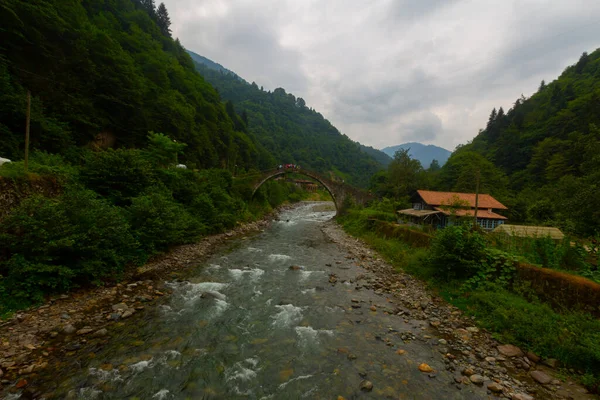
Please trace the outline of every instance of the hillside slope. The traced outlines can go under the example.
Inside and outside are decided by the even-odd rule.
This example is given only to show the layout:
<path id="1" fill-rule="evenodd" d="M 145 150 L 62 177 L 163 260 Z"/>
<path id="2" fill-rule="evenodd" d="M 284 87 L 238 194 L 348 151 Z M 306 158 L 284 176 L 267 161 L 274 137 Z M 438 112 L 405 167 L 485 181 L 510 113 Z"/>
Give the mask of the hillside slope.
<path id="1" fill-rule="evenodd" d="M 516 222 L 528 222 L 557 225 L 568 231 L 581 235 L 591 235 L 600 233 L 600 118 L 600 49 L 590 54 L 584 53 L 576 64 L 566 68 L 559 78 L 548 84 L 542 82 L 537 92 L 529 98 L 520 97 L 507 112 L 500 108 L 491 112 L 487 125 L 472 142 L 456 150 L 440 172 L 440 185 L 448 187 L 462 175 L 463 182 L 471 181 L 471 187 L 476 180 L 471 177 L 467 179 L 468 171 L 483 170 L 482 182 L 503 197 L 511 209 L 511 219 Z"/>
<path id="2" fill-rule="evenodd" d="M 326 119 L 318 112 L 308 107 L 302 98 L 297 98 L 280 87 L 271 92 L 265 91 L 255 83 L 250 84 L 240 79 L 235 75 L 216 70 L 209 66 L 197 62 L 196 67 L 206 80 L 216 87 L 223 99 L 230 102 L 247 126 L 250 133 L 281 163 L 295 163 L 307 168 L 335 176 L 355 185 L 366 187 L 371 176 L 382 168 L 382 164 L 362 149 L 361 145 L 342 134 Z M 373 153 L 379 151 L 371 149 Z"/>
<path id="3" fill-rule="evenodd" d="M 179 43 L 171 38 L 167 28 L 159 26 L 156 11 L 135 0 L 93 0 L 82 2 L 76 0 L 25 2 L 18 0 L 5 0 L 0 5 L 0 125 L 0 156 L 16 159 L 22 158 L 27 89 L 32 92 L 31 131 L 31 148 L 57 153 L 73 154 L 73 150 L 97 140 L 111 142 L 120 147 L 138 147 L 146 145 L 148 131 L 161 132 L 188 145 L 180 161 L 199 168 L 231 168 L 236 165 L 242 168 L 252 168 L 269 157 L 251 137 L 236 129 L 216 90 L 196 72 L 192 60 Z"/>
<path id="4" fill-rule="evenodd" d="M 396 152 L 401 149 L 409 149 L 409 155 L 414 159 L 419 160 L 424 168 L 428 168 L 433 160 L 437 160 L 440 166 L 444 164 L 450 156 L 451 152 L 443 148 L 433 145 L 426 145 L 416 142 L 411 142 L 388 147 L 380 150 L 392 158 Z"/>

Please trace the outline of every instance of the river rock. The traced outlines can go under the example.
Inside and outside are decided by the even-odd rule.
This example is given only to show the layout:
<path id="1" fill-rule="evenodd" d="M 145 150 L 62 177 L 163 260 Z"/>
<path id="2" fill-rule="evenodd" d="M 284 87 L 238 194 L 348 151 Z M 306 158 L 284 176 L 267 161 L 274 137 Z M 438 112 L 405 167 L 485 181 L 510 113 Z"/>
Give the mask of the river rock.
<path id="1" fill-rule="evenodd" d="M 516 393 L 518 394 L 512 394 L 511 396 L 511 400 L 533 400 L 535 399 L 531 396 L 526 394 L 520 393 Z"/>
<path id="2" fill-rule="evenodd" d="M 372 382 L 367 380 L 363 380 L 360 384 L 360 390 L 368 392 L 372 391 L 373 387 L 373 383 Z"/>
<path id="3" fill-rule="evenodd" d="M 425 363 L 421 363 L 418 367 L 418 369 L 422 372 L 428 373 L 433 372 L 433 368 L 427 364 Z"/>
<path id="4" fill-rule="evenodd" d="M 498 383 L 497 382 L 493 382 L 487 385 L 488 390 L 489 390 L 495 393 L 500 393 L 503 391 L 503 387 Z"/>
<path id="5" fill-rule="evenodd" d="M 477 333 L 479 332 L 479 328 L 471 326 L 472 327 L 467 327 L 466 330 L 471 333 Z"/>
<path id="6" fill-rule="evenodd" d="M 115 311 L 123 311 L 127 309 L 128 307 L 128 305 L 124 303 L 119 303 L 114 305 L 113 304 L 112 309 Z"/>
<path id="7" fill-rule="evenodd" d="M 485 379 L 482 375 L 476 374 L 474 374 L 469 377 L 469 378 L 471 382 L 475 384 L 482 385 Z"/>
<path id="8" fill-rule="evenodd" d="M 213 298 L 224 301 L 226 300 L 226 296 L 223 294 L 216 291 L 207 291 L 201 294 L 201 298 Z"/>
<path id="9" fill-rule="evenodd" d="M 0 370 L 0 378 L 2 378 L 4 374 L 3 370 L 1 368 Z"/>
<path id="10" fill-rule="evenodd" d="M 93 333 L 92 337 L 102 337 L 107 335 L 108 334 L 108 330 L 106 328 L 102 328 Z"/>
<path id="11" fill-rule="evenodd" d="M 464 329 L 460 328 L 461 329 L 457 329 L 453 332 L 456 337 L 463 341 L 467 341 L 471 339 L 471 333 Z"/>
<path id="12" fill-rule="evenodd" d="M 77 335 L 85 335 L 93 331 L 93 329 L 91 327 L 87 326 L 77 331 Z"/>
<path id="13" fill-rule="evenodd" d="M 73 325 L 69 324 L 68 324 L 63 327 L 63 332 L 69 335 L 70 334 L 74 333 L 76 330 L 76 329 Z"/>
<path id="14" fill-rule="evenodd" d="M 127 318 L 133 315 L 135 311 L 134 309 L 128 309 L 122 314 L 122 318 Z"/>
<path id="15" fill-rule="evenodd" d="M 30 365 L 24 368 L 19 370 L 19 375 L 25 375 L 30 374 L 32 373 L 34 369 L 34 365 Z"/>
<path id="16" fill-rule="evenodd" d="M 18 389 L 20 389 L 26 386 L 27 386 L 28 382 L 26 379 L 21 379 L 16 383 L 15 387 Z"/>
<path id="17" fill-rule="evenodd" d="M 531 361 L 535 363 L 537 363 L 540 361 L 540 357 L 538 356 L 534 353 L 530 351 L 529 350 L 526 354 L 527 358 Z"/>
<path id="18" fill-rule="evenodd" d="M 549 383 L 553 380 L 550 376 L 543 372 L 538 370 L 535 370 L 530 372 L 530 376 L 536 381 L 541 384 L 547 384 Z"/>
<path id="19" fill-rule="evenodd" d="M 505 345 L 501 345 L 497 346 L 497 351 L 498 349 L 499 353 L 507 357 L 521 357 L 523 356 L 523 352 L 517 347 L 513 345 L 507 344 Z"/>

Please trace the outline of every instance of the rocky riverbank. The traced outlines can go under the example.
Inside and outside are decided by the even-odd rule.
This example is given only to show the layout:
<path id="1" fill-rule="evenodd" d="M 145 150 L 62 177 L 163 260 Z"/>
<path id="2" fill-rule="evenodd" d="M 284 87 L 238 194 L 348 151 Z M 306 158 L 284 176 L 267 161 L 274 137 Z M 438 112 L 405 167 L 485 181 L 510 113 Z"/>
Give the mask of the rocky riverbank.
<path id="1" fill-rule="evenodd" d="M 271 213 L 260 221 L 244 224 L 228 232 L 209 236 L 196 243 L 176 247 L 167 253 L 157 257 L 145 265 L 130 272 L 123 281 L 115 285 L 78 290 L 71 293 L 51 298 L 43 305 L 16 313 L 11 319 L 0 324 L 0 392 L 7 388 L 22 391 L 22 398 L 38 398 L 44 395 L 36 390 L 36 378 L 43 370 L 55 368 L 70 357 L 76 357 L 80 350 L 101 344 L 110 338 L 111 326 L 123 324 L 132 315 L 154 305 L 172 291 L 164 285 L 165 278 L 173 279 L 185 274 L 187 268 L 200 264 L 219 249 L 219 245 L 230 239 L 265 229 L 280 210 L 294 206 L 284 206 L 277 212 Z"/>
<path id="2" fill-rule="evenodd" d="M 325 225 L 323 231 L 329 239 L 343 247 L 352 255 L 355 262 L 365 269 L 365 275 L 358 277 L 351 282 L 357 290 L 373 290 L 387 298 L 387 304 L 371 305 L 372 309 L 380 309 L 404 319 L 407 323 L 411 320 L 421 321 L 423 325 L 423 338 L 405 338 L 406 340 L 423 339 L 431 343 L 431 331 L 437 336 L 436 348 L 444 357 L 445 368 L 454 374 L 454 380 L 450 383 L 459 389 L 468 385 L 478 385 L 486 387 L 490 395 L 516 400 L 539 399 L 596 399 L 596 396 L 588 394 L 586 389 L 569 379 L 560 379 L 556 360 L 549 359 L 545 360 L 530 352 L 525 353 L 514 345 L 498 343 L 490 333 L 475 326 L 474 321 L 459 310 L 433 294 L 426 288 L 424 283 L 405 273 L 395 271 L 393 267 L 384 261 L 363 242 L 346 234 L 339 225 L 332 221 Z M 433 370 L 426 364 L 421 364 L 417 367 L 425 374 Z M 338 279 L 332 274 L 330 282 L 335 283 Z"/>

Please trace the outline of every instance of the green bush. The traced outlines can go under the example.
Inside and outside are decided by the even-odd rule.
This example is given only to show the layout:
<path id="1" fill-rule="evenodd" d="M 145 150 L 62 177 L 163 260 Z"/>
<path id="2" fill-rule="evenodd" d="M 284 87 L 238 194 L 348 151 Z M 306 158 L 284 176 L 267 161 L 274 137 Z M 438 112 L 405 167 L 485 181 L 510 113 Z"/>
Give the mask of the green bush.
<path id="1" fill-rule="evenodd" d="M 52 154 L 40 151 L 36 151 L 31 153 L 27 173 L 25 170 L 23 161 L 19 161 L 3 164 L 0 168 L 0 176 L 17 180 L 29 178 L 33 175 L 48 176 L 54 177 L 58 182 L 63 183 L 72 182 L 76 180 L 78 173 L 78 169 L 72 165 L 61 156 L 56 154 Z"/>
<path id="2" fill-rule="evenodd" d="M 462 225 L 457 225 L 453 226 L 449 226 L 441 230 L 437 231 L 432 242 L 428 264 L 436 269 L 444 276 L 447 281 L 455 278 L 462 279 L 470 277 L 476 273 L 481 261 L 484 256 L 485 245 L 485 241 L 482 235 L 466 226 Z"/>
<path id="3" fill-rule="evenodd" d="M 489 286 L 486 291 L 477 291 L 472 293 L 469 300 L 471 313 L 475 314 L 484 327 L 496 332 L 498 336 L 502 341 L 519 345 L 531 350 L 542 356 L 555 358 L 567 365 L 573 365 L 597 376 L 600 372 L 600 321 L 584 313 L 565 312 L 561 314 L 554 311 L 549 305 L 535 301 L 527 301 L 521 297 L 499 287 L 494 288 Z"/>
<path id="4" fill-rule="evenodd" d="M 18 298 L 39 301 L 45 293 L 64 291 L 76 284 L 96 283 L 103 278 L 119 276 L 127 262 L 132 260 L 137 243 L 131 235 L 127 222 L 119 209 L 98 198 L 91 191 L 70 187 L 60 196 L 53 199 L 35 195 L 23 201 L 0 225 L 0 248 L 4 249 L 4 253 L 0 254 L 0 271 L 5 294 Z"/>
<path id="5" fill-rule="evenodd" d="M 472 289 L 479 288 L 485 288 L 488 284 L 498 285 L 507 288 L 512 285 L 515 279 L 518 258 L 515 256 L 497 249 L 485 248 L 483 252 L 482 257 L 475 269 L 474 275 L 464 283 L 464 288 Z"/>
<path id="6" fill-rule="evenodd" d="M 149 143 L 144 152 L 149 160 L 154 164 L 158 166 L 165 167 L 177 164 L 177 160 L 178 154 L 182 153 L 187 144 L 183 143 L 178 143 L 172 140 L 167 136 L 161 133 L 157 133 L 150 131 L 147 137 Z"/>
<path id="7" fill-rule="evenodd" d="M 145 158 L 142 151 L 133 149 L 110 149 L 105 151 L 87 153 L 84 158 L 84 162 L 81 168 L 81 180 L 88 188 L 105 197 L 113 203 L 120 206 L 129 205 L 132 198 L 137 196 L 156 183 L 155 170 L 151 163 Z"/>
<path id="8" fill-rule="evenodd" d="M 195 241 L 200 235 L 206 231 L 206 226 L 201 223 L 188 212 L 184 206 L 174 201 L 170 194 L 158 189 L 147 194 L 133 198 L 130 205 L 125 210 L 134 236 L 139 242 L 143 251 L 147 254 L 152 254 L 167 249 L 169 245 L 183 244 Z"/>

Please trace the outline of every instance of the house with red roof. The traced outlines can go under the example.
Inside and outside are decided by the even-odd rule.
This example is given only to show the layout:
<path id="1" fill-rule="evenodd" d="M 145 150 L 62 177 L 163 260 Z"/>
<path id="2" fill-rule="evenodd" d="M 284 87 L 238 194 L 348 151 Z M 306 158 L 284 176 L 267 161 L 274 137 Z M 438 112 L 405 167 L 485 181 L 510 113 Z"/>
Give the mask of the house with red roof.
<path id="1" fill-rule="evenodd" d="M 479 194 L 476 208 L 476 193 L 443 192 L 418 190 L 412 199 L 413 207 L 408 209 L 398 211 L 399 217 L 399 222 L 403 223 L 423 225 L 430 225 L 434 227 L 444 227 L 452 224 L 454 220 L 461 218 L 474 218 L 477 212 L 477 223 L 485 230 L 492 230 L 498 226 L 504 224 L 507 218 L 497 212 L 509 209 L 489 194 Z"/>

